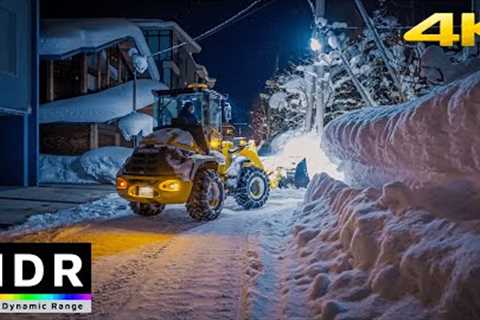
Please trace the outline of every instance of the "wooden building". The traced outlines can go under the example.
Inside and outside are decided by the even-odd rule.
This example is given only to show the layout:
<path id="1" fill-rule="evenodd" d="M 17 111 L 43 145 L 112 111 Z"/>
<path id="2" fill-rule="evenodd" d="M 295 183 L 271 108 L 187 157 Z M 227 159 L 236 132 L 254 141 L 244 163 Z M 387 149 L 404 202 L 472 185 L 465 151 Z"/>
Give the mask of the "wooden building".
<path id="1" fill-rule="evenodd" d="M 151 54 L 141 31 L 136 25 L 124 19 L 87 19 L 85 20 L 44 20 L 41 25 L 40 68 L 40 152 L 46 154 L 69 155 L 78 155 L 95 148 L 106 146 L 132 146 L 131 141 L 127 141 L 121 134 L 117 126 L 117 120 L 133 111 L 133 90 L 131 99 L 127 95 L 117 98 L 107 96 L 110 90 L 113 96 L 119 92 L 117 88 L 128 86 L 133 87 L 133 68 L 129 52 L 133 47 L 146 57 Z M 159 75 L 155 64 L 152 59 L 147 73 L 138 76 L 140 80 L 149 78 L 152 90 L 161 85 Z M 138 105 L 139 110 L 150 106 L 154 101 L 153 95 L 146 105 Z M 88 108 L 83 114 L 81 108 Z M 144 92 L 151 93 L 147 88 Z M 104 117 L 107 113 L 111 117 Z"/>
<path id="2" fill-rule="evenodd" d="M 193 55 L 201 51 L 201 47 L 182 29 L 176 23 L 156 20 L 89 19 L 74 20 L 46 20 L 41 23 L 40 60 L 40 152 L 45 154 L 68 155 L 78 155 L 95 148 L 107 146 L 132 146 L 132 142 L 124 136 L 118 126 L 119 120 L 135 111 L 142 112 L 153 117 L 155 101 L 151 91 L 155 89 L 182 88 L 191 83 L 206 83 L 212 88 L 215 84 L 215 79 L 209 78 L 207 69 L 195 61 Z M 131 49 L 135 49 L 143 56 L 148 58 L 148 71 L 138 76 L 137 87 L 137 108 L 133 111 L 133 64 L 129 53 Z M 156 56 L 152 54 L 163 50 L 167 51 Z M 183 42 L 187 45 L 175 47 Z"/>

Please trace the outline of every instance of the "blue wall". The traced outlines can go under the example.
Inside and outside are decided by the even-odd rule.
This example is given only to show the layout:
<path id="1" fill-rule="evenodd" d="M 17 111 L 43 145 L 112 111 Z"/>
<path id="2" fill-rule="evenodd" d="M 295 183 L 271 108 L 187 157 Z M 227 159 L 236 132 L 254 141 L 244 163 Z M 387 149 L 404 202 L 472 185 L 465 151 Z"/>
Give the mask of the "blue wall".
<path id="1" fill-rule="evenodd" d="M 17 54 L 20 66 L 28 66 L 25 75 L 29 87 L 25 90 L 28 97 L 28 103 L 30 107 L 30 112 L 26 113 L 19 113 L 18 110 L 2 108 L 2 116 L 0 116 L 0 185 L 21 186 L 33 186 L 38 184 L 38 51 L 37 47 L 38 43 L 38 31 L 39 13 L 37 0 L 21 0 L 14 3 L 24 2 L 23 9 L 27 19 L 27 30 L 23 33 L 21 29 L 17 31 L 17 39 L 27 39 L 26 48 L 27 55 Z M 12 82 L 4 82 L 0 84 L 0 92 L 3 90 L 10 90 L 9 85 L 16 85 Z M 0 94 L 0 105 L 9 105 L 10 101 L 4 102 Z M 12 107 L 17 107 L 21 110 L 23 105 L 14 106 Z M 23 101 L 21 100 L 26 97 L 19 97 L 19 101 Z M 8 0 L 6 4 L 8 9 Z"/>

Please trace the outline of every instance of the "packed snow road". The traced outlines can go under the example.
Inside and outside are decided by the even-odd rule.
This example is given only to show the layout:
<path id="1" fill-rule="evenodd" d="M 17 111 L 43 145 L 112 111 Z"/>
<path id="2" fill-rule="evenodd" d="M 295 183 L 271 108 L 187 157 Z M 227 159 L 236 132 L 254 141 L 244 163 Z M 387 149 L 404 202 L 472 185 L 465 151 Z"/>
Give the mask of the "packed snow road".
<path id="1" fill-rule="evenodd" d="M 245 212 L 229 198 L 226 203 L 223 213 L 216 221 L 200 224 L 192 221 L 182 207 L 172 207 L 156 218 L 144 218 L 131 215 L 112 220 L 94 222 L 14 237 L 19 241 L 91 242 L 93 246 L 94 261 L 93 268 L 93 284 L 94 290 L 93 315 L 75 316 L 75 318 L 98 319 L 281 319 L 287 306 L 280 300 L 286 279 L 284 270 L 290 263 L 284 254 L 290 232 L 290 225 L 293 212 L 303 198 L 303 190 L 275 190 L 265 208 Z M 29 316 L 35 319 L 51 319 L 52 316 Z M 61 320 L 69 316 L 60 316 Z"/>

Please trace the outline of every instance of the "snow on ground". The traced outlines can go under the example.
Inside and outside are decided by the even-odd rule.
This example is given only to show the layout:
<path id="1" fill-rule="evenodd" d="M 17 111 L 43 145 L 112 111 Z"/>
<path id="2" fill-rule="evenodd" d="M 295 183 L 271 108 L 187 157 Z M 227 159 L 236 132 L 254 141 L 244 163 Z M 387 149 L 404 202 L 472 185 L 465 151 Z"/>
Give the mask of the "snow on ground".
<path id="1" fill-rule="evenodd" d="M 296 167 L 300 161 L 306 158 L 308 171 L 311 178 L 314 174 L 324 172 L 337 179 L 343 180 L 343 175 L 337 169 L 337 168 L 325 154 L 321 147 L 319 136 L 313 133 L 307 134 L 300 131 L 289 131 L 280 135 L 271 142 L 272 154 L 262 158 L 267 169 L 272 170 L 281 167 L 289 169 Z"/>
<path id="2" fill-rule="evenodd" d="M 43 155 L 40 156 L 40 183 L 65 183 L 94 184 L 98 183 L 103 184 L 114 184 L 117 173 L 134 150 L 122 147 L 105 147 L 89 151 L 80 157 Z"/>
<path id="3" fill-rule="evenodd" d="M 94 317 L 105 319 L 250 319 L 280 318 L 287 306 L 280 298 L 286 275 L 283 266 L 287 264 L 284 253 L 288 238 L 289 222 L 296 207 L 303 197 L 304 190 L 274 190 L 266 207 L 256 210 L 245 211 L 230 198 L 226 201 L 224 211 L 217 220 L 206 223 L 193 222 L 188 216 L 183 206 L 168 206 L 165 212 L 157 217 L 148 218 L 131 215 L 124 202 L 115 196 L 78 209 L 57 213 L 67 220 L 82 217 L 86 219 L 99 215 L 113 217 L 117 214 L 126 216 L 108 221 L 89 221 L 85 224 L 14 237 L 18 241 L 92 242 L 94 257 L 93 273 Z M 29 222 L 29 227 L 23 227 L 24 231 L 39 230 L 36 225 L 51 226 L 44 219 L 38 218 Z M 288 261 L 288 265 L 296 265 L 296 261 Z M 309 318 L 305 313 L 303 319 Z"/>
<path id="4" fill-rule="evenodd" d="M 74 53 L 80 50 L 93 51 L 112 42 L 129 38 L 133 39 L 141 55 L 148 57 L 149 65 L 149 71 L 152 79 L 159 80 L 159 73 L 154 60 L 150 57 L 151 53 L 150 49 L 140 28 L 133 23 L 125 19 L 103 18 L 105 19 L 50 19 L 42 20 L 40 33 L 39 52 L 41 56 L 62 56 Z"/>
<path id="5" fill-rule="evenodd" d="M 297 260 L 298 266 L 289 277 L 284 299 L 289 300 L 302 293 L 308 296 L 308 306 L 313 316 L 323 320 L 336 319 L 419 319 L 480 319 L 480 267 L 480 232 L 479 207 L 480 143 L 477 124 L 480 119 L 480 73 L 476 73 L 438 89 L 428 95 L 402 105 L 362 109 L 345 115 L 331 122 L 326 128 L 323 145 L 329 157 L 338 164 L 353 187 L 331 178 L 327 174 L 316 175 L 309 185 L 303 207 L 296 211 L 293 222 L 294 239 L 287 251 L 291 260 Z"/>
<path id="6" fill-rule="evenodd" d="M 50 123 L 62 122 L 77 123 L 103 123 L 129 115 L 133 111 L 132 107 L 133 95 L 133 81 L 96 93 L 53 102 L 41 105 L 40 110 L 39 120 L 41 124 Z M 137 81 L 137 104 L 140 109 L 152 105 L 155 101 L 152 90 L 167 89 L 165 85 L 157 81 L 145 79 L 141 79 Z"/>
<path id="7" fill-rule="evenodd" d="M 367 108 L 347 114 L 333 121 L 327 126 L 323 143 L 328 155 L 339 165 L 352 185 L 366 187 L 371 186 L 379 188 L 388 183 L 400 181 L 413 189 L 412 196 L 418 205 L 444 215 L 477 218 L 480 201 L 476 193 L 480 190 L 480 133 L 478 125 L 480 118 L 480 71 L 466 78 L 452 83 L 416 100 L 397 106 Z"/>
<path id="8" fill-rule="evenodd" d="M 288 281 L 289 288 L 308 294 L 310 307 L 321 320 L 338 319 L 453 319 L 480 319 L 480 305 L 478 299 L 480 295 L 480 220 L 458 223 L 436 217 L 426 210 L 412 208 L 395 186 L 387 185 L 381 190 L 371 188 L 362 190 L 354 189 L 325 175 L 317 175 L 312 181 L 306 194 L 304 207 L 296 212 L 294 232 L 295 238 L 288 253 L 298 262 L 298 267 Z M 285 300 L 291 294 L 285 293 Z"/>

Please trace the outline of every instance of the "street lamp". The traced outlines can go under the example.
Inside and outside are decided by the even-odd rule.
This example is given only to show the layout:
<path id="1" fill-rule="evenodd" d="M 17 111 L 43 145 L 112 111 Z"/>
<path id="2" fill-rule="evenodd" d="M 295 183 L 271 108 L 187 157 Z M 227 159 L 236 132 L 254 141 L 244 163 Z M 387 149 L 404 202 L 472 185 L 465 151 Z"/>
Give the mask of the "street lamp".
<path id="1" fill-rule="evenodd" d="M 310 41 L 310 46 L 312 51 L 316 52 L 320 52 L 322 49 L 322 45 L 320 41 L 317 37 L 312 37 Z"/>
<path id="2" fill-rule="evenodd" d="M 133 81 L 133 113 L 137 112 L 137 75 L 142 74 L 146 72 L 148 68 L 148 63 L 147 58 L 141 55 L 136 48 L 131 48 L 128 53 L 132 60 L 134 80 Z M 137 147 L 140 139 L 137 135 L 133 140 L 134 147 Z"/>

